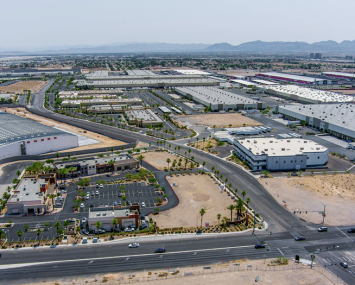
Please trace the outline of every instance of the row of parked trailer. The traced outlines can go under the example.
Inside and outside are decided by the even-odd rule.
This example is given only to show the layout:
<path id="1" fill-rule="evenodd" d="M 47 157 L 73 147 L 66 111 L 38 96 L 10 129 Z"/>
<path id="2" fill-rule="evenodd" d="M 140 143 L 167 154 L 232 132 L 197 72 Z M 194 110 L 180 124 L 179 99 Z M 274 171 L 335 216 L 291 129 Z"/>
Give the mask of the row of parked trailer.
<path id="1" fill-rule="evenodd" d="M 260 126 L 256 127 L 248 127 L 230 128 L 226 128 L 226 130 L 231 136 L 232 134 L 239 135 L 257 135 L 257 134 L 270 132 L 273 129 L 270 127 L 265 127 Z"/>

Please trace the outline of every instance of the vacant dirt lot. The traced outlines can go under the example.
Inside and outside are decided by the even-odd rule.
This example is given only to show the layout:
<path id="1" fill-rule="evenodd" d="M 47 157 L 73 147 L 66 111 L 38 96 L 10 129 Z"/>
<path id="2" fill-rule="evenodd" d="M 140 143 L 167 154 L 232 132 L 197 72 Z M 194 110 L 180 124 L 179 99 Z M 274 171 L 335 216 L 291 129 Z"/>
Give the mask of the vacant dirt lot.
<path id="1" fill-rule="evenodd" d="M 326 207 L 325 225 L 348 225 L 353 224 L 355 213 L 354 203 L 355 199 L 355 174 L 330 174 L 332 175 L 318 176 L 297 177 L 289 178 L 260 179 L 260 183 L 269 191 L 280 204 L 284 205 L 286 200 L 287 209 L 292 212 L 298 210 L 303 214 L 297 214 L 297 216 L 307 221 L 320 224 L 322 221 L 322 215 L 318 213 L 323 210 L 322 202 Z"/>
<path id="2" fill-rule="evenodd" d="M 230 123 L 232 127 L 255 126 L 261 126 L 264 125 L 254 120 L 242 115 L 238 113 L 233 113 L 221 114 L 217 113 L 215 114 L 196 115 L 186 116 L 177 116 L 177 122 L 181 125 L 203 125 L 213 127 L 211 126 L 222 127 L 229 127 Z"/>
<path id="3" fill-rule="evenodd" d="M 218 225 L 217 214 L 230 218 L 230 211 L 226 209 L 230 204 L 235 204 L 231 198 L 225 192 L 221 192 L 214 180 L 207 175 L 191 174 L 191 175 L 167 177 L 168 181 L 173 188 L 179 198 L 180 202 L 178 206 L 170 210 L 162 212 L 153 217 L 157 220 L 157 225 L 161 228 L 184 227 L 201 227 L 201 218 L 199 212 L 203 207 L 207 213 L 203 216 L 203 223 L 208 222 L 212 225 Z M 172 186 L 174 182 L 178 186 Z M 233 211 L 233 217 L 235 214 Z"/>
<path id="4" fill-rule="evenodd" d="M 148 163 L 154 167 L 160 170 L 164 170 L 164 167 L 168 167 L 168 163 L 166 161 L 169 157 L 171 161 L 169 164 L 169 167 L 173 166 L 172 165 L 173 160 L 175 159 L 178 161 L 179 158 L 177 156 L 169 154 L 168 152 L 164 151 L 161 152 L 148 152 L 143 154 L 144 158 L 144 161 Z M 138 155 L 134 156 L 137 157 L 138 157 Z"/>
<path id="5" fill-rule="evenodd" d="M 170 268 L 176 270 L 177 274 L 173 275 L 167 270 L 148 270 L 132 272 L 133 271 L 108 274 L 87 275 L 86 277 L 73 278 L 69 277 L 64 277 L 58 281 L 53 278 L 48 278 L 45 283 L 43 279 L 28 280 L 20 283 L 52 285 L 55 284 L 62 285 L 71 284 L 106 284 L 110 285 L 122 283 L 123 284 L 161 284 L 178 285 L 182 284 L 211 285 L 223 282 L 224 285 L 245 284 L 255 284 L 255 278 L 259 275 L 259 280 L 256 284 L 264 284 L 283 285 L 288 284 L 311 285 L 328 285 L 333 284 L 317 270 L 327 271 L 324 269 L 311 270 L 308 266 L 300 264 L 298 265 L 290 261 L 290 265 L 285 268 L 283 265 L 273 266 L 268 265 L 276 259 L 244 260 L 235 260 L 229 263 L 209 265 L 212 268 L 204 270 L 200 265 L 197 267 L 188 267 Z M 240 264 L 234 267 L 233 263 Z M 292 265 L 295 268 L 288 270 Z M 190 274 L 190 276 L 180 277 L 185 275 Z M 334 284 L 343 284 L 339 282 Z M 253 266 L 251 268 L 246 266 Z"/>
<path id="6" fill-rule="evenodd" d="M 25 92 L 22 90 L 30 90 L 32 94 L 33 93 L 36 92 L 42 88 L 47 82 L 45 81 L 21 81 L 8 86 L 4 86 L 0 87 L 0 92 L 3 93 L 8 93 L 6 92 L 17 94 L 15 93 L 19 93 L 21 94 Z"/>
<path id="7" fill-rule="evenodd" d="M 36 121 L 44 125 L 58 127 L 64 130 L 70 131 L 70 132 L 82 135 L 95 140 L 100 141 L 100 143 L 89 145 L 82 146 L 75 148 L 69 150 L 73 151 L 76 151 L 97 148 L 104 147 L 108 147 L 120 145 L 125 145 L 126 143 L 104 136 L 88 131 L 84 134 L 84 129 L 79 128 L 49 119 L 27 112 L 25 108 L 0 108 L 2 111 L 6 109 L 7 112 Z M 68 150 L 58 151 L 61 152 L 67 152 Z M 16 111 L 19 110 L 19 112 Z"/>

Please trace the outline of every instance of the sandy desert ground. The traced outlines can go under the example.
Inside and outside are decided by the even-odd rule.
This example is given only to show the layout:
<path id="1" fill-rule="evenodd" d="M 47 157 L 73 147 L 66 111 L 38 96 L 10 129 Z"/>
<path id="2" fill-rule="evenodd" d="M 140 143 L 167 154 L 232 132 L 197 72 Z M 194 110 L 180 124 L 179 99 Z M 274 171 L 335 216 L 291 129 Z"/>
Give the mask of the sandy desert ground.
<path id="1" fill-rule="evenodd" d="M 230 123 L 234 127 L 239 127 L 248 126 L 261 126 L 264 125 L 254 120 L 242 115 L 238 113 L 231 113 L 221 114 L 218 113 L 214 114 L 197 115 L 185 116 L 178 116 L 176 120 L 179 124 L 184 125 L 203 125 L 212 127 L 215 124 L 217 128 L 222 127 L 229 127 Z"/>
<path id="2" fill-rule="evenodd" d="M 297 216 L 307 221 L 318 224 L 322 223 L 322 215 L 318 213 L 324 210 L 323 203 L 326 207 L 325 225 L 349 225 L 353 224 L 355 215 L 355 209 L 354 205 L 355 199 L 355 174 L 330 174 L 328 175 L 285 178 L 260 179 L 260 183 L 267 189 L 280 204 L 285 205 L 282 201 L 286 201 L 287 208 L 290 212 L 301 211 Z"/>
<path id="3" fill-rule="evenodd" d="M 4 86 L 0 87 L 0 92 L 3 93 L 7 93 L 7 92 L 16 94 L 17 93 L 23 94 L 25 92 L 22 90 L 30 90 L 32 94 L 33 93 L 36 92 L 42 88 L 47 82 L 48 81 L 20 81 L 8 86 Z"/>
<path id="4" fill-rule="evenodd" d="M 169 163 L 169 167 L 171 167 L 174 159 L 179 160 L 179 157 L 174 155 L 172 155 L 165 151 L 163 152 L 148 152 L 143 154 L 144 158 L 144 161 L 148 163 L 157 169 L 162 170 L 164 170 L 164 167 L 168 167 L 168 163 L 166 162 L 167 158 L 170 158 L 171 162 Z M 135 155 L 135 157 L 138 157 L 138 155 Z"/>

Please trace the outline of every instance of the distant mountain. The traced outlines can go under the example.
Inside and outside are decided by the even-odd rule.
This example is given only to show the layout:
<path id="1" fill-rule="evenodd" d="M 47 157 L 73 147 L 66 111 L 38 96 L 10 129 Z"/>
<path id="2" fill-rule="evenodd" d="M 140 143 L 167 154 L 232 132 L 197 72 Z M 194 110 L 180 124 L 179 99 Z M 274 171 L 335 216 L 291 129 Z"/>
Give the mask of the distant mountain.
<path id="1" fill-rule="evenodd" d="M 231 45 L 227 43 L 215 44 L 208 47 L 203 51 L 209 51 L 213 52 L 222 51 L 251 52 L 283 53 L 313 52 L 317 52 L 336 53 L 340 52 L 347 53 L 345 52 L 354 53 L 355 49 L 355 40 L 353 41 L 344 41 L 340 43 L 333 41 L 326 41 L 318 42 L 311 44 L 304 42 L 270 42 L 256 41 L 244 43 L 236 46 Z"/>

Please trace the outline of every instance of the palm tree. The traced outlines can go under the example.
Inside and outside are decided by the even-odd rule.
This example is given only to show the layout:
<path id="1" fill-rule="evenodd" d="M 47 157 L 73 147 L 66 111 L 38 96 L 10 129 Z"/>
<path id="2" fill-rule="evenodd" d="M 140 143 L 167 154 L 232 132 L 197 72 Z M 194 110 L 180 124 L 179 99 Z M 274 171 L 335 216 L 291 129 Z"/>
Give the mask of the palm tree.
<path id="1" fill-rule="evenodd" d="M 121 148 L 121 150 L 124 150 L 125 149 L 123 145 Z"/>
<path id="2" fill-rule="evenodd" d="M 20 174 L 21 176 L 21 171 L 19 170 L 18 169 L 16 173 L 19 179 Z"/>
<path id="3" fill-rule="evenodd" d="M 203 148 L 201 149 L 204 149 L 204 143 L 206 139 L 207 138 L 203 137 Z"/>
<path id="4" fill-rule="evenodd" d="M 68 159 L 70 159 L 71 155 L 69 152 L 67 156 L 68 156 Z"/>
<path id="5" fill-rule="evenodd" d="M 239 199 L 236 206 L 237 212 L 237 218 L 239 219 L 240 216 L 244 208 L 243 204 L 244 204 L 242 200 L 240 199 Z"/>
<path id="6" fill-rule="evenodd" d="M 68 168 L 68 170 L 71 174 L 71 178 L 73 174 L 73 172 L 77 170 L 77 168 L 73 166 L 72 166 Z"/>
<path id="7" fill-rule="evenodd" d="M 42 231 L 40 231 L 42 230 L 38 228 L 36 231 L 38 241 L 39 241 L 39 237 Z"/>
<path id="8" fill-rule="evenodd" d="M 200 213 L 201 217 L 201 229 L 202 227 L 202 222 L 203 216 L 206 212 L 204 208 L 202 208 L 199 213 Z"/>
<path id="9" fill-rule="evenodd" d="M 95 224 L 95 225 L 98 231 L 102 226 L 102 225 L 100 221 L 97 221 Z"/>
<path id="10" fill-rule="evenodd" d="M 60 156 L 60 153 L 56 153 L 56 155 L 57 161 Z"/>
<path id="11" fill-rule="evenodd" d="M 181 146 L 178 146 L 178 152 L 181 148 Z"/>
<path id="12" fill-rule="evenodd" d="M 218 224 L 219 227 L 221 216 L 221 214 L 217 214 Z"/>
<path id="13" fill-rule="evenodd" d="M 20 239 L 20 243 L 21 241 L 21 237 L 23 234 L 23 233 L 20 229 L 19 231 L 18 229 L 17 234 Z"/>
<path id="14" fill-rule="evenodd" d="M 113 154 L 114 148 L 115 147 L 111 147 L 110 149 L 112 154 Z"/>
<path id="15" fill-rule="evenodd" d="M 168 163 L 168 171 L 169 169 L 169 163 L 171 162 L 170 158 L 167 158 L 166 162 Z"/>
<path id="16" fill-rule="evenodd" d="M 235 208 L 235 206 L 234 205 L 230 205 L 227 207 L 228 208 L 226 209 L 231 211 L 231 219 L 229 220 L 233 221 L 232 218 L 232 213 Z"/>
<path id="17" fill-rule="evenodd" d="M 188 151 L 189 155 L 189 160 L 190 158 L 191 149 L 189 147 Z"/>
<path id="18" fill-rule="evenodd" d="M 54 224 L 54 228 L 55 226 L 57 230 L 57 238 L 59 238 L 58 233 L 59 228 L 61 227 L 61 223 L 58 221 Z"/>
<path id="19" fill-rule="evenodd" d="M 171 144 L 168 145 L 170 151 Z"/>
<path id="20" fill-rule="evenodd" d="M 243 190 L 241 193 L 242 197 L 243 195 L 243 201 L 244 199 L 245 194 L 246 196 L 246 191 Z"/>
<path id="21" fill-rule="evenodd" d="M 206 162 L 204 160 L 202 164 L 203 166 L 203 174 L 204 172 L 204 168 L 206 164 Z"/>
<path id="22" fill-rule="evenodd" d="M 145 157 L 142 155 L 140 155 L 136 158 L 138 158 L 139 161 L 140 159 L 141 165 L 142 168 L 142 161 Z"/>
<path id="23" fill-rule="evenodd" d="M 247 198 L 246 200 L 247 206 L 249 204 L 251 200 L 249 199 L 251 198 Z"/>
<path id="24" fill-rule="evenodd" d="M 225 178 L 225 183 L 226 183 L 230 180 L 228 178 Z"/>
<path id="25" fill-rule="evenodd" d="M 24 228 L 27 233 L 29 226 L 30 225 L 25 224 L 24 227 Z"/>
<path id="26" fill-rule="evenodd" d="M 211 168 L 212 172 L 214 172 L 215 168 L 213 165 Z"/>
<path id="27" fill-rule="evenodd" d="M 115 217 L 112 221 L 113 227 L 116 228 L 118 223 L 118 221 Z"/>
<path id="28" fill-rule="evenodd" d="M 52 200 L 52 205 L 54 211 L 54 198 L 57 196 L 54 194 L 50 194 L 48 197 Z"/>

